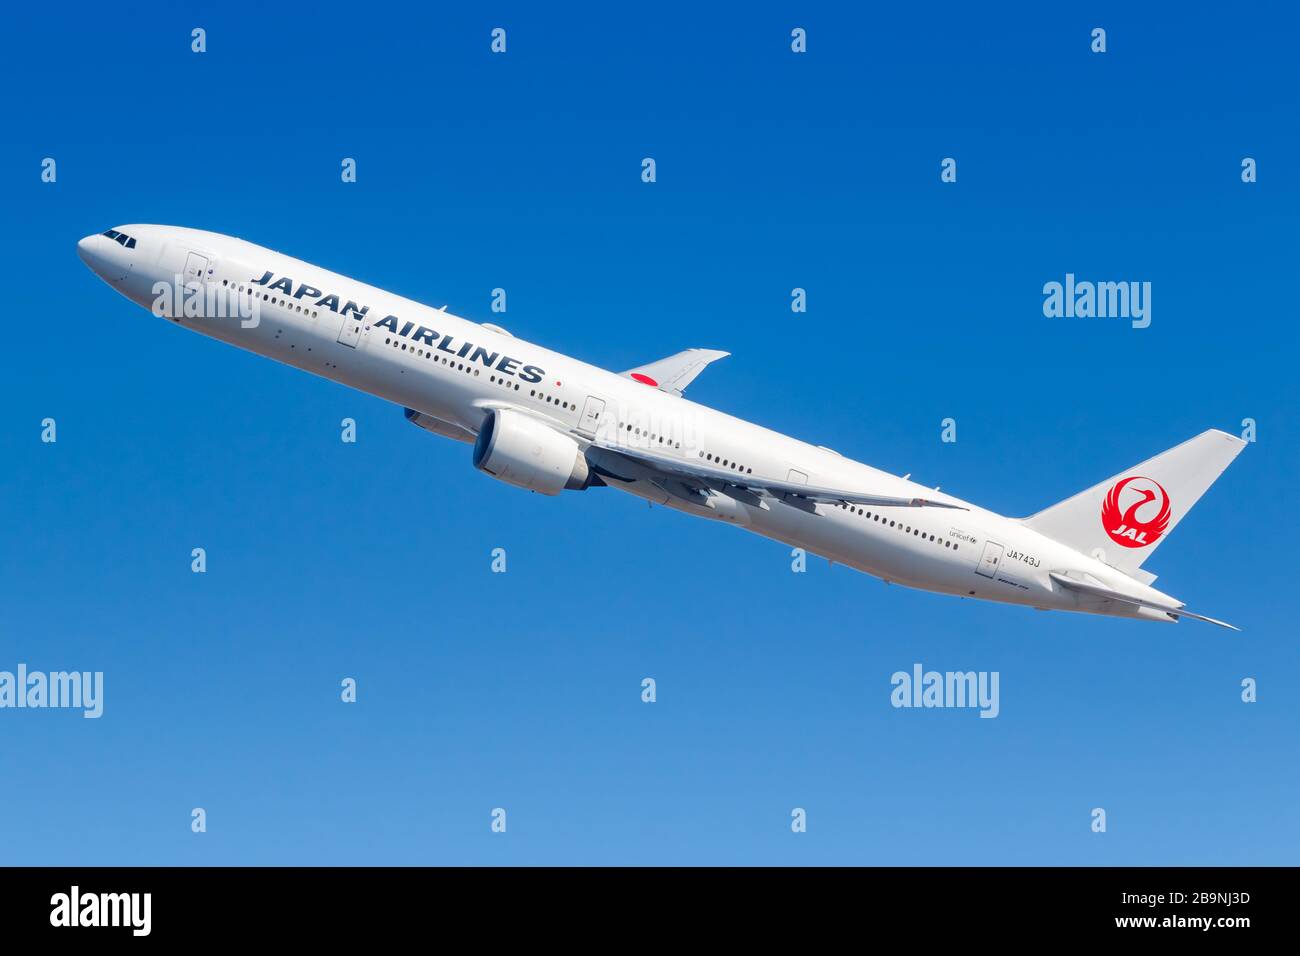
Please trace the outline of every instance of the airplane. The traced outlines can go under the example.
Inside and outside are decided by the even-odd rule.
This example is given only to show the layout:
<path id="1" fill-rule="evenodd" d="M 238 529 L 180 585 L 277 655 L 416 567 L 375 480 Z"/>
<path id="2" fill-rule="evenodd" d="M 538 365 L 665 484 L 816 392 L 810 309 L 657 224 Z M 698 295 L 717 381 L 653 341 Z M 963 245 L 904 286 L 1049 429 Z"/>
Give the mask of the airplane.
<path id="1" fill-rule="evenodd" d="M 408 420 L 428 432 L 472 445 L 471 464 L 499 481 L 548 496 L 600 487 L 612 487 L 683 512 L 731 524 L 894 583 L 937 593 L 1031 607 L 1164 622 L 1192 619 L 1238 630 L 1233 625 L 1187 610 L 1182 602 L 1150 586 L 1157 577 L 1141 567 L 1243 448 L 1242 439 L 1213 428 L 1026 518 L 1005 517 L 939 491 L 688 400 L 683 394 L 698 375 L 728 352 L 696 347 L 616 374 L 515 337 L 504 328 L 455 316 L 241 239 L 191 228 L 145 224 L 120 226 L 80 239 L 77 254 L 96 275 L 129 300 L 178 325 L 401 405 Z"/>

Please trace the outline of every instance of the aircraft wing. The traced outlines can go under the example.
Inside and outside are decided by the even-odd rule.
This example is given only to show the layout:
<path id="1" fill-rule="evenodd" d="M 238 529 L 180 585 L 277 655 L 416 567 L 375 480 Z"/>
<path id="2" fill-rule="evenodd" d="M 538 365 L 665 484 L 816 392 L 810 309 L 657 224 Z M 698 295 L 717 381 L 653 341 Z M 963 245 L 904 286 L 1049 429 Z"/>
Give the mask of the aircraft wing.
<path id="1" fill-rule="evenodd" d="M 694 490 L 707 489 L 724 494 L 751 505 L 766 507 L 765 499 L 778 500 L 806 511 L 813 511 L 816 503 L 867 505 L 886 507 L 935 507 L 967 510 L 961 506 L 922 498 L 907 498 L 866 493 L 858 490 L 820 487 L 789 480 L 768 478 L 703 463 L 685 461 L 653 451 L 599 441 L 592 445 L 610 456 L 632 462 L 649 473 L 652 481 L 656 476 L 674 481 Z M 603 470 L 611 470 L 607 462 Z"/>
<path id="2" fill-rule="evenodd" d="M 406 419 L 416 425 L 432 433 L 470 444 L 474 444 L 477 434 L 460 426 L 417 411 L 408 407 L 403 410 Z"/>
<path id="3" fill-rule="evenodd" d="M 729 356 L 729 352 L 708 349 L 692 348 L 654 362 L 628 370 L 622 374 L 644 384 L 654 387 L 671 394 L 682 395 L 685 389 L 710 362 Z"/>
<path id="4" fill-rule="evenodd" d="M 1237 631 L 1241 629 L 1226 622 L 1188 611 L 1180 606 L 1171 606 L 1123 594 L 1093 582 L 1084 581 L 1055 572 L 1050 572 L 1051 579 L 1062 586 L 1090 595 L 1136 606 L 1149 608 L 1160 611 L 1175 617 L 1186 617 L 1202 621 Z"/>

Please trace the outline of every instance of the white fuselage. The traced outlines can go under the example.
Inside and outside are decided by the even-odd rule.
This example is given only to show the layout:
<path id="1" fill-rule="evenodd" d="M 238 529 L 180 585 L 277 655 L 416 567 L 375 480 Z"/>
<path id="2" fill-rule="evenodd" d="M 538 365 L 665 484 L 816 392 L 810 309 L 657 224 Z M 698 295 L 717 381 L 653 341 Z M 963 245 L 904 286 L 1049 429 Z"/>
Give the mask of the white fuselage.
<path id="1" fill-rule="evenodd" d="M 119 227 L 132 238 L 131 249 L 107 236 L 86 237 L 78 248 L 94 272 L 132 301 L 157 313 L 161 282 L 170 290 L 178 276 L 213 299 L 225 295 L 232 304 L 256 296 L 261 313 L 255 326 L 228 310 L 224 317 L 169 315 L 176 324 L 372 394 L 448 424 L 445 434 L 472 441 L 490 408 L 516 408 L 584 442 L 596 433 L 663 454 L 817 486 L 868 490 L 874 494 L 945 502 L 965 509 L 818 505 L 812 512 L 778 503 L 763 508 L 730 500 L 720 509 L 702 507 L 647 480 L 608 481 L 611 486 L 686 512 L 725 521 L 889 581 L 931 591 L 1023 605 L 1164 620 L 1160 614 L 1060 588 L 1049 573 L 1085 573 L 1108 586 L 1131 593 L 1171 600 L 1106 564 L 1040 534 L 1025 525 L 875 468 L 489 328 L 234 237 L 179 227 L 142 225 Z"/>

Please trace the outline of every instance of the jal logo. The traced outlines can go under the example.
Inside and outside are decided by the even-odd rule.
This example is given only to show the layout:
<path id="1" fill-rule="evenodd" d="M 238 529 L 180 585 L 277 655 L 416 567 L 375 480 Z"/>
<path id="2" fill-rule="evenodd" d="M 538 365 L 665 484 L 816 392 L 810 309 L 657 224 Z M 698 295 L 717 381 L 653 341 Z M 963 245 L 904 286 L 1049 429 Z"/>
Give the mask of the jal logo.
<path id="1" fill-rule="evenodd" d="M 1171 515 L 1169 498 L 1164 488 L 1152 479 L 1141 476 L 1129 476 L 1115 483 L 1105 497 L 1101 511 L 1101 521 L 1109 537 L 1119 545 L 1129 548 L 1140 548 L 1152 546 L 1166 531 Z"/>

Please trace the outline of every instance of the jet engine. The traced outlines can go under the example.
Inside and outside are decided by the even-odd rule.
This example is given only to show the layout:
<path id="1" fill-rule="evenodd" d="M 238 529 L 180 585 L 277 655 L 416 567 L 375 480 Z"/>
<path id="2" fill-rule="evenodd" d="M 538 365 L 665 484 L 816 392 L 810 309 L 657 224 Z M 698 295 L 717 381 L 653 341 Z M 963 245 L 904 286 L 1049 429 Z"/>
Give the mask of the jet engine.
<path id="1" fill-rule="evenodd" d="M 507 409 L 495 409 L 490 412 L 479 432 L 473 451 L 474 467 L 504 482 L 547 495 L 556 495 L 565 489 L 583 490 L 592 484 L 595 477 L 589 470 L 588 463 L 576 441 L 523 412 Z"/>

